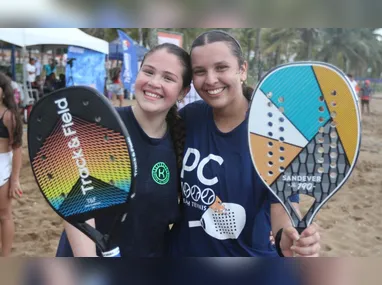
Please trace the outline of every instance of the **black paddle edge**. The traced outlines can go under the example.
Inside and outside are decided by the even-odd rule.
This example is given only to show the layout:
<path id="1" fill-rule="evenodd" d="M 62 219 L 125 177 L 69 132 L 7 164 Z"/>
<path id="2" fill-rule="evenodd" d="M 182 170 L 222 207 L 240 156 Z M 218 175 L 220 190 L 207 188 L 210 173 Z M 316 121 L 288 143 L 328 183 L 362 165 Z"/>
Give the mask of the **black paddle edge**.
<path id="1" fill-rule="evenodd" d="M 107 98 L 96 90 L 92 88 L 84 86 L 73 86 L 71 87 L 63 88 L 55 91 L 43 97 L 33 105 L 28 122 L 28 148 L 30 163 L 34 160 L 32 153 L 37 154 L 40 148 L 31 149 L 31 134 L 34 130 L 34 117 L 38 116 L 39 107 L 44 106 L 50 99 L 53 105 L 55 100 L 56 100 L 66 96 L 73 96 L 77 92 L 89 92 L 103 103 L 103 107 L 107 108 L 114 116 L 120 128 L 120 133 L 124 136 L 128 147 L 128 151 L 131 161 L 132 172 L 131 183 L 131 188 L 127 202 L 135 195 L 135 178 L 138 174 L 138 170 L 135 152 L 129 133 L 125 125 L 121 119 L 118 113 Z M 95 218 L 100 215 L 110 214 L 110 211 L 116 212 L 114 225 L 127 211 L 126 204 L 124 204 L 94 211 L 92 215 L 85 216 L 80 221 L 76 220 L 79 217 L 64 217 L 52 206 L 40 187 L 32 163 L 31 164 L 32 172 L 36 182 L 44 198 L 56 214 L 82 232 L 92 240 L 102 252 L 109 250 L 106 243 L 106 239 L 109 235 L 104 235 L 84 222 L 90 219 Z M 47 130 L 51 132 L 53 130 Z"/>

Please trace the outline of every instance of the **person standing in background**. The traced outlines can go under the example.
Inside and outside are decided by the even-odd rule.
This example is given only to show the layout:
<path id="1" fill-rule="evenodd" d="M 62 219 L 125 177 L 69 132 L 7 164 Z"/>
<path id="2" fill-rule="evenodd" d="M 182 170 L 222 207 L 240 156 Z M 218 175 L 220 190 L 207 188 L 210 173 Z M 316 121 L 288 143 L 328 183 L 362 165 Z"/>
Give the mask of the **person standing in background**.
<path id="1" fill-rule="evenodd" d="M 46 79 L 47 80 L 51 74 L 56 72 L 56 66 L 55 62 L 53 58 L 51 58 L 50 60 L 49 58 L 48 64 L 44 65 L 44 68 Z"/>
<path id="2" fill-rule="evenodd" d="M 35 61 L 36 73 L 36 77 L 41 75 L 41 63 L 39 59 L 40 58 L 35 57 Z"/>
<path id="3" fill-rule="evenodd" d="M 358 83 L 354 78 L 352 74 L 347 74 L 348 79 L 349 79 L 354 91 L 357 97 L 357 99 L 358 99 L 360 95 L 359 96 L 360 88 L 360 87 Z M 358 101 L 358 106 L 360 112 L 361 110 L 361 102 L 358 100 L 356 101 Z M 362 120 L 361 114 L 360 116 L 361 120 Z"/>
<path id="4" fill-rule="evenodd" d="M 373 90 L 371 89 L 370 82 L 369 80 L 365 80 L 364 84 L 361 88 L 360 91 L 360 95 L 362 107 L 362 114 L 364 114 L 364 108 L 366 105 L 367 110 L 367 114 L 370 115 L 370 101 Z"/>
<path id="5" fill-rule="evenodd" d="M 29 62 L 26 67 L 28 76 L 27 77 L 27 86 L 31 89 L 34 84 L 36 76 L 36 69 L 35 62 L 34 58 L 30 58 Z"/>
<path id="6" fill-rule="evenodd" d="M 354 90 L 357 95 L 358 95 L 359 91 L 359 87 L 357 82 L 354 78 L 352 74 L 347 74 L 348 77 Z"/>
<path id="7" fill-rule="evenodd" d="M 111 77 L 112 83 L 110 86 L 110 90 L 112 93 L 112 102 L 116 96 L 119 102 L 119 107 L 121 107 L 123 106 L 124 94 L 124 88 L 121 81 L 121 68 L 117 67 L 117 68 L 111 71 Z"/>

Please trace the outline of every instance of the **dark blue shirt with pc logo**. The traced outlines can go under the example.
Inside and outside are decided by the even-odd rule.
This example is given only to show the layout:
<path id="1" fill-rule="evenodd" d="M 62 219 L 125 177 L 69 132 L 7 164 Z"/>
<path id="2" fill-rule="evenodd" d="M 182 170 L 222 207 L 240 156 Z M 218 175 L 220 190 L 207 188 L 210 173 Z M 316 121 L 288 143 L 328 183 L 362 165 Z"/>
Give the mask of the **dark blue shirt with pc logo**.
<path id="1" fill-rule="evenodd" d="M 279 202 L 265 186 L 255 171 L 250 155 L 247 130 L 247 119 L 229 133 L 223 133 L 216 127 L 213 117 L 212 108 L 202 101 L 198 101 L 185 106 L 180 112 L 185 121 L 187 134 L 181 173 L 182 201 L 182 220 L 174 225 L 171 232 L 171 241 L 169 251 L 172 256 L 190 256 L 197 257 L 234 256 L 238 257 L 253 256 L 278 256 L 273 246 L 270 242 L 270 204 Z"/>
<path id="2" fill-rule="evenodd" d="M 138 168 L 138 175 L 136 179 L 136 194 L 134 199 L 130 200 L 127 208 L 128 212 L 126 219 L 120 226 L 118 231 L 114 236 L 113 243 L 120 248 L 122 257 L 159 257 L 165 255 L 167 247 L 169 234 L 169 225 L 175 222 L 179 217 L 178 193 L 179 189 L 179 174 L 176 163 L 176 157 L 170 133 L 169 130 L 162 139 L 156 139 L 150 138 L 139 125 L 134 116 L 131 107 L 124 107 L 117 110 L 130 135 L 136 155 Z M 114 219 L 114 215 L 109 215 L 96 218 L 96 228 L 103 233 L 108 232 Z M 61 239 L 58 251 L 56 256 L 72 256 L 70 246 L 65 235 Z"/>

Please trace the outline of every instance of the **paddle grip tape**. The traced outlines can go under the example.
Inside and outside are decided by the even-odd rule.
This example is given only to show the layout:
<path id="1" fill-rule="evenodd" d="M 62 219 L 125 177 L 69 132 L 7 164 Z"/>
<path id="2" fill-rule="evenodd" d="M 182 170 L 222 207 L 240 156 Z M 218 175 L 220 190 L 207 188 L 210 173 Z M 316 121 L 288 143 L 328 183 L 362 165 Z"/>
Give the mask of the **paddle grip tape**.
<path id="1" fill-rule="evenodd" d="M 120 252 L 120 251 L 119 247 L 117 247 L 112 250 L 106 252 L 102 252 L 102 256 L 105 257 L 121 257 Z"/>

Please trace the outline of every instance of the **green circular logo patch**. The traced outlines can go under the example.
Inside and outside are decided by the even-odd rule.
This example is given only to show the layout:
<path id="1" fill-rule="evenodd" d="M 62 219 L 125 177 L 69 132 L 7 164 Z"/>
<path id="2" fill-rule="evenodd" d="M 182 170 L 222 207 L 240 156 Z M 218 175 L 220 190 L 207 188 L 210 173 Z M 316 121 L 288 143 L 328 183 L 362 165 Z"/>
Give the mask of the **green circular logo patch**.
<path id="1" fill-rule="evenodd" d="M 170 176 L 170 172 L 166 164 L 162 162 L 159 162 L 155 164 L 152 169 L 152 177 L 154 181 L 158 184 L 163 185 L 168 183 Z"/>

